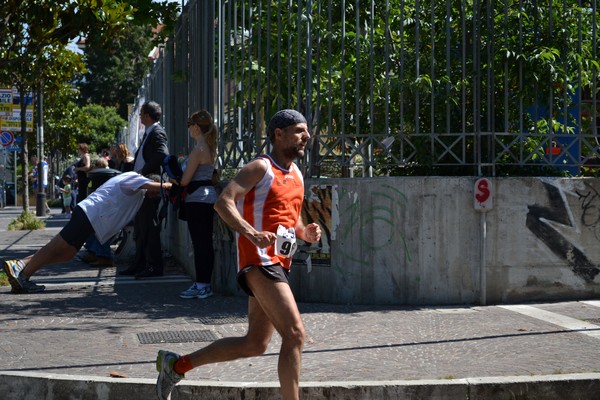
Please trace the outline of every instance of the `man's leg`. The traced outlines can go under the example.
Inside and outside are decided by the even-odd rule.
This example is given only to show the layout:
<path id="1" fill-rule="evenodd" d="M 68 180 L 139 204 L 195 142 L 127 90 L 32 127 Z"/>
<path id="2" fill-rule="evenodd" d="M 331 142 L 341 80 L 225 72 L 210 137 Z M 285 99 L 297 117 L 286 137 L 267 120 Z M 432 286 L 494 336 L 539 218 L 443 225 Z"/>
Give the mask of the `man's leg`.
<path id="1" fill-rule="evenodd" d="M 258 302 L 254 297 L 249 297 L 248 318 L 249 322 L 248 331 L 246 335 L 242 337 L 231 337 L 220 339 L 201 349 L 189 355 L 189 359 L 192 367 L 195 368 L 203 365 L 262 355 L 266 351 L 267 347 L 271 340 L 274 329 L 272 323 L 262 309 Z"/>
<path id="2" fill-rule="evenodd" d="M 147 241 L 147 231 L 144 224 L 145 218 L 143 209 L 146 202 L 144 198 L 144 202 L 134 218 L 133 223 L 133 238 L 135 246 L 135 252 L 133 262 L 134 263 L 127 268 L 119 273 L 121 275 L 133 276 L 142 271 L 146 268 L 146 261 L 145 244 Z"/>
<path id="3" fill-rule="evenodd" d="M 193 353 L 188 356 L 193 368 L 207 364 L 232 360 L 244 357 L 258 356 L 265 352 L 273 334 L 275 328 L 282 338 L 278 367 L 281 389 L 282 399 L 298 399 L 298 391 L 301 363 L 301 355 L 305 338 L 305 332 L 302 320 L 290 287 L 287 283 L 273 281 L 263 275 L 257 268 L 253 267 L 246 275 L 247 284 L 256 297 L 249 297 L 249 309 L 248 314 L 249 326 L 247 336 L 236 338 L 225 338 L 214 342 L 210 345 Z"/>
<path id="4" fill-rule="evenodd" d="M 78 249 L 67 243 L 58 233 L 52 240 L 39 250 L 26 262 L 26 267 L 20 272 L 29 278 L 42 267 L 46 265 L 69 261 L 74 258 L 77 253 Z"/>
<path id="5" fill-rule="evenodd" d="M 160 239 L 160 224 L 157 223 L 157 214 L 160 198 L 145 198 L 143 203 L 136 217 L 136 229 L 139 225 L 139 230 L 136 230 L 136 256 L 134 264 L 136 268 L 142 267 L 144 269 L 135 275 L 136 278 L 143 278 L 157 276 L 162 276 L 163 270 L 162 253 Z M 142 259 L 145 260 L 145 265 L 140 265 Z"/>
<path id="6" fill-rule="evenodd" d="M 43 291 L 45 287 L 29 281 L 29 278 L 43 266 L 56 263 L 68 261 L 74 257 L 78 249 L 67 243 L 59 234 L 54 237 L 51 241 L 31 256 L 18 260 L 5 260 L 3 267 L 11 285 L 13 293 L 33 293 Z"/>
<path id="7" fill-rule="evenodd" d="M 299 386 L 302 352 L 306 335 L 303 323 L 295 300 L 289 284 L 281 282 L 275 282 L 266 277 L 256 268 L 252 268 L 246 275 L 247 284 L 254 294 L 256 299 L 265 315 L 270 321 L 282 338 L 282 344 L 279 357 L 278 368 L 282 399 L 299 399 Z"/>
<path id="8" fill-rule="evenodd" d="M 92 265 L 97 266 L 113 266 L 112 255 L 110 246 L 112 239 L 103 244 L 96 238 L 94 233 L 86 242 L 86 247 L 90 253 L 87 255 L 82 257 L 82 260 Z"/>
<path id="9" fill-rule="evenodd" d="M 145 250 L 146 252 L 146 258 L 148 261 L 148 266 L 153 268 L 157 275 L 162 275 L 163 271 L 163 264 L 161 242 L 160 236 L 161 232 L 161 223 L 158 219 L 158 212 L 161 199 L 159 198 L 147 198 L 151 204 L 150 214 L 148 217 L 148 236 Z"/>
<path id="10" fill-rule="evenodd" d="M 205 347 L 181 358 L 178 354 L 163 350 L 159 351 L 156 365 L 159 375 L 156 386 L 157 395 L 160 400 L 169 399 L 172 389 L 184 376 L 185 372 L 202 365 L 233 360 L 240 358 L 260 355 L 265 352 L 270 341 L 274 330 L 273 326 L 254 297 L 250 297 L 248 314 L 249 326 L 247 334 L 242 337 L 231 337 L 218 340 Z"/>

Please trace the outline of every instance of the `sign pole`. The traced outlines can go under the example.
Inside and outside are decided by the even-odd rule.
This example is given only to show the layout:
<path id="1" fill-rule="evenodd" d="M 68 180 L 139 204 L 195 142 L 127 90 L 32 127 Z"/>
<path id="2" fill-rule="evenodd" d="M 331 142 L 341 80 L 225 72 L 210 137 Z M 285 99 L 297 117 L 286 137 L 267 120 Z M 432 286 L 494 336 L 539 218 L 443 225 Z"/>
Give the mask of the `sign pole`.
<path id="1" fill-rule="evenodd" d="M 13 156 L 14 164 L 13 170 L 14 176 L 14 191 L 15 189 L 14 196 L 15 206 L 19 205 L 18 204 L 18 193 L 17 174 L 17 154 L 16 152 Z"/>
<path id="2" fill-rule="evenodd" d="M 37 183 L 38 189 L 36 205 L 36 216 L 46 216 L 46 197 L 44 185 L 44 170 L 43 165 L 44 161 L 43 124 L 43 92 L 42 83 L 38 89 L 37 114 L 37 132 L 38 150 Z"/>

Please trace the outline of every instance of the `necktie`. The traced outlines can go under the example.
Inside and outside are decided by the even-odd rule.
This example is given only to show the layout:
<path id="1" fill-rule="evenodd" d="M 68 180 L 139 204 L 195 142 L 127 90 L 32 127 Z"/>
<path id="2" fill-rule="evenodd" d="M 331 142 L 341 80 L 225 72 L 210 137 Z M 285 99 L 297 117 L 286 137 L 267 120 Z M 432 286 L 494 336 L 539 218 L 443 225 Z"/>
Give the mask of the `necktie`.
<path id="1" fill-rule="evenodd" d="M 146 138 L 147 134 L 147 132 L 145 132 L 140 143 L 139 144 L 134 156 L 134 159 L 137 159 L 138 153 L 142 147 L 143 144 Z"/>

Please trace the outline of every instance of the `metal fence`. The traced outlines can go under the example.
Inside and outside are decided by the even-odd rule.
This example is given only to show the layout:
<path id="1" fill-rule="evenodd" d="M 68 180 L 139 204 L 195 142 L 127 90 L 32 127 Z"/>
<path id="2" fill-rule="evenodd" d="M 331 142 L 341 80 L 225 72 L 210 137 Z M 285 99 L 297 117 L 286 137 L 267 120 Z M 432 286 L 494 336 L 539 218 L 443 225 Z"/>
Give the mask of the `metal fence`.
<path id="1" fill-rule="evenodd" d="M 188 152 L 186 121 L 188 114 L 203 107 L 214 113 L 220 132 L 219 158 L 223 168 L 234 170 L 269 148 L 264 129 L 271 115 L 281 108 L 296 108 L 306 115 L 313 140 L 309 151 L 299 163 L 307 176 L 441 175 L 580 174 L 583 166 L 594 163 L 599 150 L 600 100 L 598 93 L 598 10 L 596 0 L 527 1 L 403 0 L 219 0 L 215 1 L 193 0 L 185 5 L 174 35 L 167 41 L 140 91 L 140 99 L 153 99 L 162 104 L 172 153 Z"/>

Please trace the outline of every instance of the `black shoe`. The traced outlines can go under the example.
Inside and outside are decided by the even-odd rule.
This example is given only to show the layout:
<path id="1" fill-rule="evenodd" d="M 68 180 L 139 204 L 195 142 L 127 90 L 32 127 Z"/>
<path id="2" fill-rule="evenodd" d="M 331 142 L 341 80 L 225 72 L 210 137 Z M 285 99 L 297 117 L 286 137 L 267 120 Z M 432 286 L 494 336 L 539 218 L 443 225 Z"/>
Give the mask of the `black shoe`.
<path id="1" fill-rule="evenodd" d="M 119 272 L 119 275 L 124 276 L 133 276 L 143 271 L 144 269 L 139 268 L 135 267 L 131 267 Z"/>
<path id="2" fill-rule="evenodd" d="M 161 269 L 154 267 L 149 267 L 144 270 L 143 271 L 136 274 L 135 273 L 135 278 L 138 279 L 148 278 L 153 277 L 163 276 L 163 272 L 161 267 Z"/>

